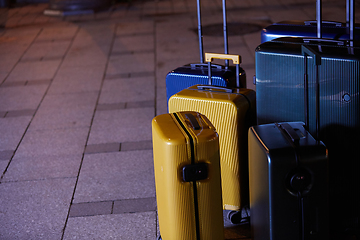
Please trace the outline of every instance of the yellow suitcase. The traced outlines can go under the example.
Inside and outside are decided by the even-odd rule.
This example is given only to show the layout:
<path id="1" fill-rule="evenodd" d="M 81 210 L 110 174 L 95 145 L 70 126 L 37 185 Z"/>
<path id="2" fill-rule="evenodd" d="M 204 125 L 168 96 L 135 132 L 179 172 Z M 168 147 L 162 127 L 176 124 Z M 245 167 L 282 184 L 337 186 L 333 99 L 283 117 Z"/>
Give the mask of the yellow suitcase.
<path id="1" fill-rule="evenodd" d="M 162 240 L 220 240 L 224 239 L 224 227 L 222 205 L 219 148 L 218 135 L 214 127 L 206 117 L 196 112 L 179 112 L 181 113 L 165 114 L 154 117 L 152 124 L 154 165 L 156 192 L 160 232 Z"/>
<path id="2" fill-rule="evenodd" d="M 223 208 L 227 210 L 239 211 L 249 204 L 248 165 L 247 152 L 247 132 L 249 127 L 256 124 L 255 91 L 249 89 L 237 88 L 226 88 L 207 85 L 196 85 L 183 90 L 171 97 L 168 104 L 170 113 L 182 111 L 196 111 L 206 116 L 215 127 L 219 135 L 220 153 L 222 184 Z M 210 63 L 213 58 L 226 59 L 231 59 L 237 66 L 240 62 L 238 55 L 213 54 L 205 53 L 206 61 Z M 209 76 L 211 79 L 211 72 Z"/>

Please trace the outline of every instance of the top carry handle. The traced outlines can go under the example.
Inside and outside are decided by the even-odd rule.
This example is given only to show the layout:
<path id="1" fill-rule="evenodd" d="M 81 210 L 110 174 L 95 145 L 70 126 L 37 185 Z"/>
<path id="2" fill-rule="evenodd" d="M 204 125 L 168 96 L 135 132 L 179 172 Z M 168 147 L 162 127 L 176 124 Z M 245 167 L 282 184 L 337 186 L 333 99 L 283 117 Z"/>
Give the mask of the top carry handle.
<path id="1" fill-rule="evenodd" d="M 198 28 L 199 45 L 200 55 L 200 63 L 202 64 L 204 63 L 204 59 L 203 40 L 202 28 L 201 15 L 201 5 L 200 0 L 197 0 L 197 8 Z M 223 20 L 224 48 L 224 53 L 227 54 L 228 54 L 228 41 L 227 24 L 226 5 L 226 0 L 222 0 L 223 16 Z M 225 69 L 228 69 L 229 65 L 229 63 L 227 59 L 225 62 Z"/>
<path id="2" fill-rule="evenodd" d="M 239 55 L 222 54 L 212 53 L 205 53 L 205 59 L 207 63 L 208 61 L 208 71 L 209 81 L 209 85 L 213 85 L 212 84 L 211 63 L 213 59 L 217 59 L 232 60 L 233 62 L 236 66 L 236 87 L 239 88 L 240 86 L 239 73 L 240 75 L 240 67 L 241 59 Z"/>

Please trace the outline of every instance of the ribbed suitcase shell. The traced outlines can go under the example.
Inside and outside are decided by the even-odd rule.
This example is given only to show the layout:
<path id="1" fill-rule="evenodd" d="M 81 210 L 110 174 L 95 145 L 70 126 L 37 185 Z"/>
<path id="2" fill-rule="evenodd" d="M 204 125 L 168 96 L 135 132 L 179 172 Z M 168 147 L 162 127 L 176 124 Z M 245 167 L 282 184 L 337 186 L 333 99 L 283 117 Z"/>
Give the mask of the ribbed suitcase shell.
<path id="1" fill-rule="evenodd" d="M 300 240 L 304 239 L 309 240 L 329 240 L 328 213 L 328 168 L 327 149 L 321 142 L 317 142 L 303 127 L 303 123 L 297 122 L 287 123 L 296 131 L 300 138 L 298 144 L 294 144 L 275 124 L 269 124 L 254 126 L 249 129 L 249 168 L 251 223 L 252 233 L 253 240 Z M 310 179 L 301 192 L 301 198 L 296 192 L 289 182 L 298 174 L 298 176 Z M 302 201 L 303 207 L 300 207 L 299 197 Z M 301 211 L 305 212 L 303 218 L 301 216 Z M 303 233 L 304 238 L 300 238 Z M 302 228 L 302 221 L 304 225 Z"/>
<path id="2" fill-rule="evenodd" d="M 172 96 L 169 101 L 169 112 L 188 111 L 196 111 L 208 117 L 217 130 L 219 136 L 222 185 L 222 192 L 224 209 L 237 211 L 248 204 L 248 188 L 247 141 L 247 130 L 250 126 L 255 124 L 255 92 L 249 89 L 240 89 L 234 88 L 232 93 L 227 93 L 220 90 L 211 90 L 211 86 L 208 86 L 210 90 L 199 90 L 197 84 Z"/>
<path id="3" fill-rule="evenodd" d="M 205 85 L 209 84 L 208 71 L 207 64 L 189 64 L 175 69 L 168 73 L 166 77 L 166 81 L 167 103 L 171 96 L 181 91 L 182 90 L 197 84 L 201 84 Z M 216 68 L 213 64 L 212 73 L 212 85 L 218 86 L 229 87 L 236 87 L 236 72 L 233 66 L 229 67 L 229 69 L 225 69 L 225 66 L 219 65 L 218 64 Z M 240 87 L 246 87 L 246 78 L 245 71 L 240 67 Z"/>
<path id="4" fill-rule="evenodd" d="M 360 227 L 360 165 L 358 151 L 360 144 L 360 60 L 359 43 L 355 41 L 354 47 L 336 46 L 325 43 L 320 44 L 310 43 L 304 43 L 302 38 L 281 38 L 270 42 L 266 42 L 258 46 L 255 53 L 257 108 L 257 124 L 280 122 L 305 121 L 304 106 L 304 57 L 301 52 L 301 45 L 305 44 L 321 56 L 321 63 L 319 67 L 320 111 L 320 121 L 319 138 L 327 147 L 329 151 L 331 202 L 331 206 L 343 206 L 342 211 L 331 213 L 331 223 L 337 226 L 355 226 Z M 315 112 L 315 68 L 313 59 L 308 57 L 309 93 L 309 132 L 315 136 L 316 117 Z M 340 227 L 335 227 L 331 229 L 340 231 Z"/>
<path id="5" fill-rule="evenodd" d="M 303 21 L 283 21 L 276 23 L 264 28 L 261 33 L 261 43 L 267 42 L 277 38 L 284 37 L 301 37 L 306 38 L 317 37 L 316 24 L 307 23 Z M 339 21 L 338 25 L 322 23 L 322 37 L 331 39 L 342 40 L 350 39 L 347 28 L 345 23 L 340 23 Z M 354 30 L 354 40 L 360 40 L 360 27 L 357 23 Z"/>
<path id="6" fill-rule="evenodd" d="M 204 240 L 213 240 L 224 239 L 221 187 L 218 133 L 206 117 L 194 112 L 175 113 L 181 122 L 180 124 L 174 114 L 165 114 L 155 117 L 152 122 L 154 163 L 156 191 L 160 231 L 162 240 L 195 240 L 199 239 Z M 181 175 L 182 167 L 191 164 L 192 158 L 197 162 L 204 162 L 208 164 L 209 177 L 204 180 L 196 181 L 197 196 L 194 196 L 194 188 L 192 182 L 183 182 Z M 193 130 L 184 115 L 188 113 L 193 114 L 200 123 L 201 128 L 198 130 Z M 200 235 L 198 239 L 196 232 L 195 199 L 197 199 L 198 207 L 198 220 Z M 194 145 L 192 150 L 189 138 L 183 128 L 185 126 L 193 139 Z M 195 156 L 190 156 L 193 152 Z"/>

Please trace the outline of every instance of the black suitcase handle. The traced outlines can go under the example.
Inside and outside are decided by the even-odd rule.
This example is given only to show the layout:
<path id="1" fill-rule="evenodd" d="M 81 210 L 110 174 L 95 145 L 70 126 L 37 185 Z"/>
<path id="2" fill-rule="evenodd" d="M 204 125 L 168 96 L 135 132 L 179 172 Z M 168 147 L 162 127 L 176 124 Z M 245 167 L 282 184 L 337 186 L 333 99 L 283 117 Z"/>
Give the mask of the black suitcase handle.
<path id="1" fill-rule="evenodd" d="M 217 90 L 221 90 L 227 93 L 231 93 L 234 91 L 230 88 L 228 88 L 219 86 L 205 85 L 199 85 L 196 87 L 200 90 L 207 90 L 205 89 L 214 90 L 212 89 Z"/>
<path id="2" fill-rule="evenodd" d="M 322 24 L 333 25 L 336 27 L 341 27 L 342 25 L 342 23 L 341 22 L 331 21 L 321 21 Z M 317 23 L 317 21 L 315 20 L 308 20 L 310 21 L 306 21 L 304 22 L 306 26 L 312 25 L 316 25 Z"/>

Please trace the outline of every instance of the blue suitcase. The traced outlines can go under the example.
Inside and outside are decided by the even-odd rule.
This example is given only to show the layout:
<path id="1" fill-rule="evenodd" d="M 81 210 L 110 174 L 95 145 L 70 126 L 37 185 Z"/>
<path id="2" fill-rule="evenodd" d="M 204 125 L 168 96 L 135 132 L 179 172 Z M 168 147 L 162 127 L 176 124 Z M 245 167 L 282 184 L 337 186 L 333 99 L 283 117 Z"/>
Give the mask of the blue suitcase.
<path id="1" fill-rule="evenodd" d="M 166 87 L 167 103 L 171 96 L 181 91 L 182 90 L 197 84 L 205 85 L 209 85 L 208 76 L 208 64 L 204 63 L 204 54 L 202 40 L 202 34 L 200 6 L 200 0 L 197 1 L 198 21 L 198 33 L 199 37 L 200 59 L 200 63 L 196 63 L 184 65 L 169 72 L 166 77 Z M 212 77 L 213 75 L 212 85 L 216 86 L 229 87 L 237 87 L 236 80 L 236 66 L 229 66 L 229 62 L 225 61 L 225 66 L 221 65 L 212 64 Z M 228 54 L 227 25 L 226 22 L 226 5 L 225 0 L 222 1 L 223 8 L 224 40 L 225 54 Z M 244 69 L 240 67 L 239 76 L 240 83 L 240 87 L 246 88 L 246 77 Z"/>
<path id="2" fill-rule="evenodd" d="M 317 26 L 316 21 L 280 21 L 282 22 L 275 23 L 263 29 L 261 33 L 261 43 L 267 42 L 277 38 L 284 37 L 301 37 L 305 38 L 310 37 L 317 37 Z M 350 34 L 348 30 L 348 26 L 350 23 L 351 14 L 354 13 L 349 11 L 352 9 L 349 4 L 353 4 L 352 0 L 347 0 L 347 19 L 346 23 L 342 22 L 322 21 L 322 37 L 331 39 L 342 40 L 350 39 Z M 354 39 L 360 40 L 360 25 L 356 24 L 354 27 Z M 321 8 L 321 3 L 316 7 Z"/>
<path id="3" fill-rule="evenodd" d="M 277 122 L 291 122 L 308 120 L 310 134 L 319 133 L 318 139 L 324 142 L 328 149 L 329 153 L 330 189 L 330 228 L 333 232 L 332 237 L 347 232 L 358 236 L 354 239 L 359 239 L 360 219 L 360 163 L 358 149 L 360 142 L 360 43 L 356 41 L 339 41 L 324 39 L 312 39 L 305 40 L 301 38 L 282 38 L 263 43 L 258 46 L 255 53 L 257 117 L 257 124 L 263 124 Z M 308 98 L 309 112 L 307 115 L 304 106 L 304 66 L 307 66 L 308 88 L 309 97 Z M 312 57 L 304 56 L 304 45 L 314 53 Z M 315 96 L 317 91 L 319 96 L 317 111 L 315 109 Z M 320 79 L 319 84 L 314 83 L 317 75 Z M 316 118 L 320 118 L 320 124 L 316 124 Z"/>

